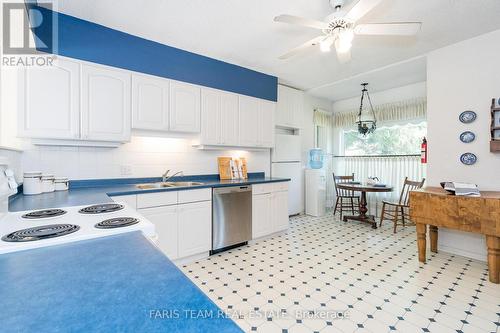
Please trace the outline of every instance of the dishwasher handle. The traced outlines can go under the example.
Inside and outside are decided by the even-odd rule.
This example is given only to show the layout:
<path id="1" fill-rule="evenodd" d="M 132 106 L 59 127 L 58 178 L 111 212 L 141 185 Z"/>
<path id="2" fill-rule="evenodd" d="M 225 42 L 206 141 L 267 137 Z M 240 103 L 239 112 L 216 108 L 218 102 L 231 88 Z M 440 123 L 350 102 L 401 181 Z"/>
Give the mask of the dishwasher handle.
<path id="1" fill-rule="evenodd" d="M 232 186 L 230 187 L 215 188 L 213 191 L 213 192 L 215 195 L 219 194 L 223 194 L 239 192 L 251 192 L 252 190 L 252 186 Z"/>

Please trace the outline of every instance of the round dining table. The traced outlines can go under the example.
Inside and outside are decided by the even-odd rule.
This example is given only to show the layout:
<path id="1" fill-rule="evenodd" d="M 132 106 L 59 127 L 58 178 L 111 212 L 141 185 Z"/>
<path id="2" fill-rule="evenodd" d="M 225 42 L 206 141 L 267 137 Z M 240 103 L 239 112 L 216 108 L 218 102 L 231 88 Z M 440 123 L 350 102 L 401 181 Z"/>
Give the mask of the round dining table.
<path id="1" fill-rule="evenodd" d="M 351 216 L 343 216 L 343 221 L 347 223 L 347 220 L 354 220 L 369 223 L 371 224 L 373 229 L 377 229 L 377 225 L 374 215 L 367 215 L 368 210 L 367 205 L 367 198 L 366 193 L 369 192 L 379 193 L 384 192 L 392 192 L 394 188 L 387 186 L 379 186 L 366 184 L 352 183 L 336 183 L 337 188 L 350 191 L 359 192 L 361 193 L 359 212 L 359 215 Z"/>

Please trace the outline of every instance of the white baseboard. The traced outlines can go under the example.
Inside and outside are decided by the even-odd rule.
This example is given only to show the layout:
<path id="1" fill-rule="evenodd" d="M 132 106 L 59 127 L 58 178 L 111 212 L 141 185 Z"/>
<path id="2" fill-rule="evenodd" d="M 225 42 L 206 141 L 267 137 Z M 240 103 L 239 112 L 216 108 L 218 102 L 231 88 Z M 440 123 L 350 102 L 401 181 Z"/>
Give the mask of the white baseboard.
<path id="1" fill-rule="evenodd" d="M 487 255 L 485 236 L 480 234 L 471 233 L 444 228 L 439 228 L 438 237 L 438 251 L 441 250 L 448 253 L 455 254 L 481 261 L 486 261 Z"/>
<path id="2" fill-rule="evenodd" d="M 459 248 L 449 246 L 441 245 L 442 246 L 438 246 L 438 252 L 445 252 L 451 254 L 459 255 L 465 257 L 485 262 L 487 261 L 487 255 L 483 253 L 472 252 Z"/>
<path id="3" fill-rule="evenodd" d="M 181 258 L 174 260 L 173 261 L 174 264 L 178 266 L 180 266 L 188 264 L 198 260 L 204 259 L 209 257 L 209 252 L 206 252 L 198 254 L 192 256 Z"/>

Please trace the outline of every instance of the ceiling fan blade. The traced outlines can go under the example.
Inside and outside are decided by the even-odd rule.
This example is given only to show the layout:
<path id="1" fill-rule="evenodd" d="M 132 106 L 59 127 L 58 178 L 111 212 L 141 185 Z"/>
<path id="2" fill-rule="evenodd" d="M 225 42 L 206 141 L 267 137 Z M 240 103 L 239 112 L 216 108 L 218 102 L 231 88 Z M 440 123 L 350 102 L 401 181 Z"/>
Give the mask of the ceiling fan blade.
<path id="1" fill-rule="evenodd" d="M 358 21 L 358 20 L 364 16 L 381 2 L 383 0 L 359 0 L 348 12 L 344 17 L 354 22 Z"/>
<path id="2" fill-rule="evenodd" d="M 354 30 L 355 34 L 360 35 L 382 35 L 405 36 L 412 36 L 417 34 L 420 30 L 422 24 L 419 22 L 404 22 L 402 23 L 384 23 L 364 24 L 360 24 L 356 26 Z"/>
<path id="3" fill-rule="evenodd" d="M 318 29 L 322 30 L 328 28 L 328 24 L 324 22 L 316 20 L 290 15 L 279 15 L 274 18 L 274 21 L 277 22 L 287 23 L 312 28 Z"/>
<path id="4" fill-rule="evenodd" d="M 279 57 L 279 59 L 284 60 L 289 58 L 299 53 L 312 46 L 318 45 L 325 37 L 326 36 L 322 35 L 310 40 L 299 46 L 293 49 Z"/>

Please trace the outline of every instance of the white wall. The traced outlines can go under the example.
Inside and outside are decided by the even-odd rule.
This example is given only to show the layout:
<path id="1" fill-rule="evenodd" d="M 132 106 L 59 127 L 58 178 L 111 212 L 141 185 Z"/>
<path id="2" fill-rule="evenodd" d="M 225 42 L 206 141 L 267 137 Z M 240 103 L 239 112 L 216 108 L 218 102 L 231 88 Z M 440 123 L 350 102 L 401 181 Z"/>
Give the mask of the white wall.
<path id="1" fill-rule="evenodd" d="M 492 97 L 500 97 L 499 81 L 500 75 L 499 57 L 500 53 L 500 29 L 493 32 L 434 51 L 428 55 L 427 72 L 428 124 L 429 159 L 428 168 L 428 185 L 438 186 L 441 181 L 458 181 L 475 183 L 483 190 L 500 190 L 500 153 L 490 153 L 489 148 L 490 106 Z M 442 230 L 439 234 L 439 247 L 443 250 L 484 260 L 487 254 L 483 235 Z M 470 109 L 478 113 L 478 118 L 474 123 L 466 125 L 459 122 L 458 117 L 461 112 Z M 477 165 L 465 166 L 458 159 L 463 152 L 474 152 L 478 158 Z M 466 144 L 459 142 L 459 134 L 466 130 L 471 130 L 477 135 L 474 143 Z"/>
<path id="2" fill-rule="evenodd" d="M 235 150 L 227 151 L 208 151 L 195 149 L 191 145 L 192 140 L 184 138 L 168 138 L 133 136 L 131 142 L 116 148 L 30 146 L 22 155 L 22 167 L 24 171 L 37 170 L 47 173 L 53 173 L 57 176 L 66 176 L 73 179 L 119 178 L 142 177 L 159 177 L 168 169 L 175 171 L 183 171 L 185 175 L 200 174 L 218 174 L 217 156 L 246 157 L 249 172 L 265 172 L 268 176 L 270 172 L 270 157 L 269 150 L 255 151 L 239 151 Z M 123 172 L 124 168 L 130 168 L 130 174 Z"/>

